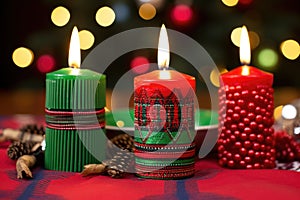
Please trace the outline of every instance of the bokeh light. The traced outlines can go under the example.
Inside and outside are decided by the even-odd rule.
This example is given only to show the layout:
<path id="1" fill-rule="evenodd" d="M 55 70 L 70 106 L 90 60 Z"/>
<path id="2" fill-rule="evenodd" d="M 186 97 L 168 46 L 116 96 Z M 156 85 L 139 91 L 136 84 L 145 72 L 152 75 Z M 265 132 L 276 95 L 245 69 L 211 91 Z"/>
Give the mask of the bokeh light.
<path id="1" fill-rule="evenodd" d="M 210 74 L 210 80 L 213 85 L 217 87 L 220 87 L 220 75 L 229 71 L 225 68 L 219 68 L 221 69 L 216 70 L 218 69 L 213 69 Z"/>
<path id="2" fill-rule="evenodd" d="M 156 9 L 152 4 L 148 3 L 146 3 L 142 4 L 139 8 L 139 15 L 142 19 L 146 20 L 150 20 L 154 18 L 156 14 Z"/>
<path id="3" fill-rule="evenodd" d="M 83 50 L 86 50 L 92 47 L 94 43 L 95 39 L 93 34 L 90 31 L 86 30 L 81 30 L 79 33 L 80 44 L 80 48 Z"/>
<path id="4" fill-rule="evenodd" d="M 231 7 L 236 6 L 239 0 L 222 0 L 223 4 L 229 7 Z"/>
<path id="5" fill-rule="evenodd" d="M 115 13 L 113 9 L 109 7 L 105 6 L 103 7 L 101 7 L 96 13 L 96 18 L 95 16 L 97 23 L 101 26 L 106 27 L 111 25 L 115 20 Z"/>
<path id="6" fill-rule="evenodd" d="M 47 55 L 43 55 L 38 58 L 37 63 L 37 69 L 42 73 L 47 73 L 53 70 L 54 68 L 56 63 L 54 57 L 50 55 L 45 54 Z"/>
<path id="7" fill-rule="evenodd" d="M 140 74 L 144 73 L 148 71 L 150 67 L 150 63 L 148 59 L 146 57 L 142 56 L 137 56 L 139 57 L 136 57 L 131 61 L 130 66 L 134 73 L 139 74 Z"/>
<path id="8" fill-rule="evenodd" d="M 238 47 L 240 46 L 240 39 L 241 31 L 241 27 L 236 27 L 238 28 L 233 29 L 230 36 L 231 38 L 231 40 L 234 45 Z M 250 44 L 251 49 L 255 49 L 258 46 L 260 42 L 260 38 L 258 34 L 257 33 L 253 31 L 249 31 L 248 34 L 249 34 Z"/>
<path id="9" fill-rule="evenodd" d="M 286 119 L 292 119 L 296 118 L 297 114 L 297 109 L 295 108 L 296 107 L 290 104 L 286 104 L 288 105 L 283 106 L 282 111 L 282 117 Z"/>
<path id="10" fill-rule="evenodd" d="M 193 11 L 190 6 L 182 4 L 179 4 L 174 7 L 171 12 L 171 19 L 172 19 L 174 23 L 179 24 L 188 24 L 192 19 L 193 15 Z"/>
<path id="11" fill-rule="evenodd" d="M 116 16 L 116 21 L 120 22 L 124 22 L 125 21 L 129 18 L 130 10 L 128 6 L 124 3 L 118 2 L 119 3 L 115 3 L 112 7 L 115 12 Z"/>
<path id="12" fill-rule="evenodd" d="M 277 64 L 278 60 L 278 56 L 276 52 L 272 49 L 266 48 L 267 49 L 262 49 L 258 54 L 258 61 L 260 66 L 267 68 L 271 68 L 275 66 Z"/>
<path id="13" fill-rule="evenodd" d="M 69 22 L 70 18 L 70 14 L 69 10 L 62 6 L 58 6 L 60 7 L 56 7 L 52 12 L 51 15 L 51 19 L 53 23 L 57 26 L 61 27 L 66 25 Z"/>
<path id="14" fill-rule="evenodd" d="M 275 121 L 279 121 L 277 120 L 281 119 L 282 115 L 282 111 L 283 105 L 279 105 L 281 106 L 277 106 L 274 110 L 274 115 L 273 113 L 274 119 Z"/>
<path id="15" fill-rule="evenodd" d="M 290 39 L 291 40 L 287 40 L 281 43 L 280 48 L 283 55 L 288 59 L 293 60 L 297 59 L 300 53 L 300 47 L 298 42 L 294 40 Z"/>
<path id="16" fill-rule="evenodd" d="M 120 120 L 116 122 L 116 125 L 121 128 L 122 126 L 123 128 L 125 124 L 124 121 Z"/>
<path id="17" fill-rule="evenodd" d="M 33 62 L 34 56 L 33 51 L 29 49 L 24 47 L 19 47 L 13 52 L 12 57 L 14 63 L 19 67 L 23 68 L 27 67 Z"/>

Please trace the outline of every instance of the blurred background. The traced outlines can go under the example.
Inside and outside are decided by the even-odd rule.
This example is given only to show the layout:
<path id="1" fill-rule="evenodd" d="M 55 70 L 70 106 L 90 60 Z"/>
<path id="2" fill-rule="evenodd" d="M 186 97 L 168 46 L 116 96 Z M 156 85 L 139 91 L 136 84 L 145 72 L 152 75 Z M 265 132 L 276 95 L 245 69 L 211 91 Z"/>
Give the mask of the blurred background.
<path id="1" fill-rule="evenodd" d="M 95 46 L 111 36 L 126 30 L 141 27 L 160 27 L 163 22 L 167 28 L 179 31 L 191 37 L 204 47 L 214 61 L 220 71 L 224 72 L 239 66 L 239 33 L 242 25 L 246 25 L 249 32 L 252 51 L 252 65 L 274 74 L 275 106 L 284 105 L 300 97 L 300 72 L 299 57 L 300 49 L 299 45 L 300 37 L 300 0 L 209 0 L 116 0 L 78 0 L 74 1 L 66 0 L 28 0 L 24 1 L 10 0 L 2 4 L 0 13 L 1 17 L 0 80 L 0 115 L 17 114 L 44 114 L 45 88 L 45 74 L 63 67 L 67 67 L 69 42 L 72 29 L 75 24 L 80 32 L 82 61 Z M 124 73 L 138 65 L 156 62 L 157 49 L 146 49 L 128 53 L 115 60 L 105 72 L 107 76 L 108 98 L 111 90 L 117 81 Z M 191 75 L 197 76 L 188 62 L 176 55 L 171 55 L 171 66 L 182 66 L 178 70 Z M 201 107 L 210 108 L 209 96 L 205 85 L 200 78 L 197 84 L 198 91 L 197 95 L 201 96 Z M 217 89 L 218 85 L 216 76 L 213 71 L 210 78 L 213 84 Z M 147 68 L 143 71 L 136 71 L 136 75 L 147 72 Z M 108 108 L 110 103 L 108 99 Z"/>

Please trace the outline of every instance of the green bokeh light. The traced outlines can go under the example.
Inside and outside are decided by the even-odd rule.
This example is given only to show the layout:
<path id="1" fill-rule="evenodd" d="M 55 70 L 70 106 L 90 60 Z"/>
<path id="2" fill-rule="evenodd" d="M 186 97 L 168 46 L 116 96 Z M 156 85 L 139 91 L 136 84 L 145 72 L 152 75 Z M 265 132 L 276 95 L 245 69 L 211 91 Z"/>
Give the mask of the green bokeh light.
<path id="1" fill-rule="evenodd" d="M 270 49 L 266 48 L 268 49 L 264 49 L 260 51 L 258 55 L 258 59 L 259 65 L 263 67 L 270 68 L 274 67 L 278 62 L 278 56 L 276 52 L 274 50 Z"/>

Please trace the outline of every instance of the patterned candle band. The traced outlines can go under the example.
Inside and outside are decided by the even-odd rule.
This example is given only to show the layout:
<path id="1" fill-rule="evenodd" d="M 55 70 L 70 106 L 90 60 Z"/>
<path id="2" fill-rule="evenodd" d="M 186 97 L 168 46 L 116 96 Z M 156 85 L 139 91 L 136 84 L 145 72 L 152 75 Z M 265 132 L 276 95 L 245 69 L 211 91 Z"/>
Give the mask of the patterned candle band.
<path id="1" fill-rule="evenodd" d="M 161 145 L 155 144 L 148 144 L 135 142 L 134 144 L 135 148 L 136 149 L 145 151 L 150 152 L 154 151 L 163 152 L 171 152 L 175 150 L 182 151 L 188 151 L 194 148 L 195 148 L 195 143 L 183 144 L 172 144 L 164 145 L 166 144 Z"/>
<path id="2" fill-rule="evenodd" d="M 76 130 L 74 129 L 83 130 L 91 129 L 104 128 L 105 126 L 105 110 L 104 108 L 92 111 L 57 111 L 46 109 L 45 108 L 46 115 L 46 119 L 47 127 L 50 128 L 54 129 L 71 130 Z"/>
<path id="3" fill-rule="evenodd" d="M 191 158 L 191 157 L 195 156 L 195 151 L 193 148 L 192 150 L 181 152 L 182 151 L 176 152 L 156 152 L 158 151 L 152 152 L 147 152 L 139 150 L 135 150 L 136 156 L 140 158 L 153 159 L 159 159 L 163 157 L 164 158 L 169 159 L 167 158 L 171 158 L 173 159 L 175 157 L 181 159 L 187 158 Z"/>
<path id="4" fill-rule="evenodd" d="M 159 170 L 155 170 L 150 172 L 146 172 L 149 170 L 145 169 L 145 171 L 139 171 L 137 175 L 140 177 L 144 178 L 161 179 L 181 179 L 191 177 L 194 175 L 195 171 L 195 169 L 190 167 L 191 166 L 183 167 L 181 166 L 177 168 L 175 167 L 170 168 L 163 170 L 165 169 Z M 173 173 L 170 173 L 171 172 Z"/>

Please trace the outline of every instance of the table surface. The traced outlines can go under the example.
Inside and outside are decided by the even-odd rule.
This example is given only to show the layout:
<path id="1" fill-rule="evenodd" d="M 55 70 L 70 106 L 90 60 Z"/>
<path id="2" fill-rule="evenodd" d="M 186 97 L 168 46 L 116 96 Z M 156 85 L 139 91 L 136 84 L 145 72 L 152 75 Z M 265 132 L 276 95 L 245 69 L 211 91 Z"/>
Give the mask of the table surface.
<path id="1" fill-rule="evenodd" d="M 106 176 L 98 175 L 87 177 L 83 177 L 78 173 L 46 170 L 39 167 L 33 169 L 33 179 L 29 179 L 21 180 L 16 178 L 15 161 L 9 159 L 5 152 L 10 142 L 0 143 L 0 199 L 87 199 L 85 198 L 94 199 L 152 199 L 156 200 L 161 199 L 300 199 L 300 173 L 295 171 L 287 170 L 268 169 L 262 170 L 235 170 L 223 168 L 218 165 L 216 159 L 212 158 L 201 159 L 196 162 L 196 172 L 194 177 L 181 180 L 160 180 L 142 179 L 130 174 L 121 179 L 114 179 Z M 27 116 L 0 117 L 0 128 L 17 128 L 24 124 L 35 123 L 43 123 L 43 119 L 25 115 Z"/>

